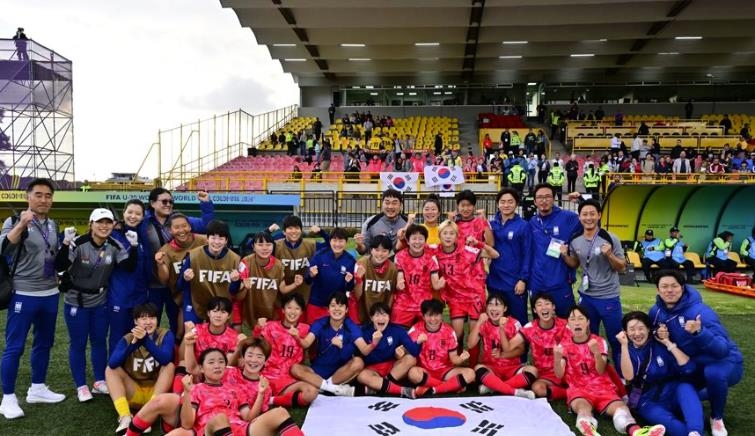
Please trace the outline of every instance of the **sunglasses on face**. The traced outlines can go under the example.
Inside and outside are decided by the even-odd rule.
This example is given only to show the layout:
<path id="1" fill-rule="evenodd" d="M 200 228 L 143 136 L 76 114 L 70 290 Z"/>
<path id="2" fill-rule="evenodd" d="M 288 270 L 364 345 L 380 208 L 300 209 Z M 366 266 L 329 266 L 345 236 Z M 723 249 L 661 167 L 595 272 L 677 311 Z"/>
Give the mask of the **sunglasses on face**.
<path id="1" fill-rule="evenodd" d="M 174 204 L 174 200 L 170 199 L 160 199 L 162 200 L 157 200 L 159 201 L 164 205 L 172 205 Z"/>

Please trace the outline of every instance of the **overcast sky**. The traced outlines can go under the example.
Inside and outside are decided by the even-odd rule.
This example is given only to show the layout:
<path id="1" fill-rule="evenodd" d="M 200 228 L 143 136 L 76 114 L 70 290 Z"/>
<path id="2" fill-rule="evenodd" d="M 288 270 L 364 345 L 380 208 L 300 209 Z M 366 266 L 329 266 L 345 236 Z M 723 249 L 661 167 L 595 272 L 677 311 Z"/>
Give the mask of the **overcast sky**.
<path id="1" fill-rule="evenodd" d="M 5 38 L 11 38 L 17 27 L 24 27 L 27 36 L 73 61 L 75 156 L 77 179 L 105 179 L 112 172 L 135 172 L 159 131 L 240 107 L 253 115 L 299 102 L 299 92 L 290 75 L 283 73 L 279 62 L 272 60 L 266 47 L 258 45 L 250 29 L 242 28 L 232 10 L 222 8 L 218 0 L 132 0 L 128 2 L 85 0 L 7 0 L 0 8 L 0 30 Z"/>

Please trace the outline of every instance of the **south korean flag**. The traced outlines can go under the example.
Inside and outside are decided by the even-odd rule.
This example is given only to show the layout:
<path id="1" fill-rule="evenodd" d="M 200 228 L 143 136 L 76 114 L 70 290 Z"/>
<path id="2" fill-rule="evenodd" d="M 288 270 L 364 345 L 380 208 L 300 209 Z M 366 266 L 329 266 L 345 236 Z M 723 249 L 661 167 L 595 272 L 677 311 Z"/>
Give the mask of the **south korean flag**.
<path id="1" fill-rule="evenodd" d="M 496 436 L 533 434 L 534 429 L 539 436 L 574 436 L 573 432 L 552 409 L 545 399 L 531 400 L 507 396 L 409 399 L 376 397 L 358 397 L 354 398 L 318 396 L 309 408 L 302 430 L 306 435 L 351 436 L 389 436 L 394 435 L 405 436 L 441 436 L 474 435 Z"/>

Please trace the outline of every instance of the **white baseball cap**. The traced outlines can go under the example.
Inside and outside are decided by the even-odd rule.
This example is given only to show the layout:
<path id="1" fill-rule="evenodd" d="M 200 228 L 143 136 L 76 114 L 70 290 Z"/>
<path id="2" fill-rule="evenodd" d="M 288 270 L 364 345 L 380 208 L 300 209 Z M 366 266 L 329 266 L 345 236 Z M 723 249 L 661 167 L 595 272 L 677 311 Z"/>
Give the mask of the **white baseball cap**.
<path id="1" fill-rule="evenodd" d="M 99 221 L 103 219 L 108 219 L 115 222 L 113 214 L 109 209 L 101 208 L 97 208 L 92 211 L 89 221 L 91 222 L 95 222 Z"/>

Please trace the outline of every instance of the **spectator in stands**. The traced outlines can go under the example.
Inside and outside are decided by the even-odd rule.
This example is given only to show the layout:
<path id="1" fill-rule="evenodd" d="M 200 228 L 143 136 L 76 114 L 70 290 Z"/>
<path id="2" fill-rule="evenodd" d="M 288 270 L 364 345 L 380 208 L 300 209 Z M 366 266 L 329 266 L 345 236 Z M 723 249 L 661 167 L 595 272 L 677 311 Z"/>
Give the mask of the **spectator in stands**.
<path id="1" fill-rule="evenodd" d="M 541 129 L 539 130 L 538 130 L 535 154 L 540 155 L 544 154 L 546 150 L 547 138 L 543 130 Z"/>
<path id="2" fill-rule="evenodd" d="M 293 182 L 297 182 L 302 179 L 302 174 L 301 170 L 298 165 L 294 165 L 291 175 L 289 180 Z"/>
<path id="3" fill-rule="evenodd" d="M 484 173 L 488 172 L 488 168 L 486 159 L 484 157 L 480 157 L 477 159 L 477 163 L 475 167 L 476 175 L 477 180 L 483 180 L 484 176 Z"/>
<path id="4" fill-rule="evenodd" d="M 307 145 L 308 135 L 306 135 L 305 130 L 301 130 L 298 135 L 298 144 L 299 148 L 298 152 L 300 156 L 305 157 L 306 157 L 307 149 Z"/>
<path id="5" fill-rule="evenodd" d="M 334 103 L 331 103 L 328 109 L 329 121 L 330 125 L 334 124 L 335 116 L 336 109 Z"/>
<path id="6" fill-rule="evenodd" d="M 613 152 L 617 152 L 620 150 L 622 142 L 621 140 L 620 133 L 615 133 L 613 137 L 611 139 L 610 146 L 610 150 Z"/>
<path id="7" fill-rule="evenodd" d="M 543 124 L 544 123 L 547 110 L 546 106 L 542 104 L 539 104 L 536 109 L 537 111 L 537 119 L 539 124 Z"/>
<path id="8" fill-rule="evenodd" d="M 647 139 L 643 139 L 641 144 L 640 147 L 639 160 L 644 160 L 648 154 L 650 154 L 651 150 Z"/>
<path id="9" fill-rule="evenodd" d="M 747 166 L 747 170 L 750 172 L 755 172 L 755 151 L 750 154 L 750 158 L 746 160 L 745 161 L 745 162 Z"/>
<path id="10" fill-rule="evenodd" d="M 687 103 L 684 108 L 685 110 L 685 119 L 692 119 L 694 107 L 693 103 L 694 99 L 690 99 Z"/>
<path id="11" fill-rule="evenodd" d="M 671 158 L 674 159 L 680 158 L 679 157 L 683 151 L 683 148 L 681 139 L 677 139 L 676 142 L 675 146 L 672 148 L 671 153 Z"/>
<path id="12" fill-rule="evenodd" d="M 603 106 L 598 106 L 598 107 L 595 112 L 595 119 L 598 121 L 602 121 L 605 116 L 605 112 L 602 107 Z"/>
<path id="13" fill-rule="evenodd" d="M 662 244 L 660 240 L 654 237 L 654 231 L 651 229 L 647 229 L 644 235 L 644 239 L 639 244 L 642 268 L 647 282 L 652 282 L 652 279 L 650 271 L 652 265 L 656 265 L 660 267 L 660 262 L 664 257 L 664 253 Z"/>
<path id="14" fill-rule="evenodd" d="M 578 177 L 578 173 L 579 165 L 575 154 L 572 154 L 569 160 L 565 164 L 564 168 L 565 168 L 567 179 L 567 193 L 576 192 L 576 182 Z"/>
<path id="15" fill-rule="evenodd" d="M 320 162 L 322 172 L 329 172 L 332 156 L 332 150 L 331 146 L 330 141 L 326 139 L 323 143 L 323 147 L 320 153 L 318 161 Z"/>
<path id="16" fill-rule="evenodd" d="M 530 153 L 526 160 L 527 180 L 528 190 L 532 191 L 534 187 L 537 174 L 538 164 L 538 160 L 534 153 Z"/>
<path id="17" fill-rule="evenodd" d="M 705 256 L 706 263 L 712 266 L 717 271 L 722 271 L 727 273 L 736 272 L 737 262 L 729 258 L 728 254 L 731 248 L 733 238 L 734 234 L 728 231 L 723 231 L 716 236 L 708 245 Z"/>
<path id="18" fill-rule="evenodd" d="M 665 239 L 659 247 L 664 251 L 664 259 L 658 262 L 662 269 L 668 269 L 677 270 L 680 266 L 684 267 L 687 278 L 687 282 L 692 283 L 695 273 L 694 265 L 691 260 L 686 259 L 684 253 L 687 249 L 687 245 L 682 241 L 682 237 L 677 226 L 673 226 L 669 232 L 669 238 Z"/>
<path id="19" fill-rule="evenodd" d="M 618 127 L 622 126 L 623 124 L 624 116 L 620 109 L 614 116 L 614 125 Z"/>
<path id="20" fill-rule="evenodd" d="M 500 140 L 500 144 L 501 142 L 500 148 L 504 153 L 508 153 L 510 151 L 511 147 L 511 134 L 508 128 L 507 128 L 501 133 Z"/>
<path id="21" fill-rule="evenodd" d="M 745 141 L 749 141 L 753 138 L 752 137 L 749 131 L 749 123 L 745 123 L 740 131 L 740 135 Z"/>
<path id="22" fill-rule="evenodd" d="M 349 174 L 345 175 L 346 180 L 353 181 L 359 181 L 359 174 L 361 170 L 361 166 L 360 162 L 355 153 L 352 152 L 348 154 L 346 161 L 346 168 L 345 172 Z"/>
<path id="23" fill-rule="evenodd" d="M 719 124 L 723 129 L 723 135 L 728 135 L 730 130 L 732 129 L 732 123 L 730 119 L 729 118 L 728 114 L 724 114 L 723 117 L 719 123 Z"/>
<path id="24" fill-rule="evenodd" d="M 374 127 L 373 121 L 370 119 L 368 119 L 364 121 L 363 126 L 364 132 L 365 144 L 369 144 L 369 142 L 372 136 L 372 132 Z"/>
<path id="25" fill-rule="evenodd" d="M 692 172 L 693 168 L 689 160 L 686 156 L 686 154 L 683 150 L 680 154 L 679 158 L 675 159 L 673 165 L 672 170 L 674 174 L 689 174 Z"/>
<path id="26" fill-rule="evenodd" d="M 436 155 L 438 155 L 442 152 L 443 148 L 443 138 L 441 132 L 437 132 L 434 139 L 434 150 Z"/>
<path id="27" fill-rule="evenodd" d="M 276 133 L 274 131 L 271 135 L 270 140 L 271 144 L 274 146 L 278 144 L 278 137 Z"/>
<path id="28" fill-rule="evenodd" d="M 530 128 L 525 136 L 524 141 L 525 150 L 528 155 L 535 152 L 537 144 L 537 135 L 534 133 L 532 128 Z"/>
<path id="29" fill-rule="evenodd" d="M 312 127 L 313 133 L 316 139 L 320 139 L 322 131 L 322 127 L 323 127 L 322 123 L 319 119 L 319 117 L 316 117 L 315 121 L 313 122 Z"/>
<path id="30" fill-rule="evenodd" d="M 486 133 L 484 139 L 483 137 L 482 145 L 485 154 L 485 158 L 488 159 L 490 155 L 494 153 L 493 144 L 493 142 L 489 135 L 489 134 Z"/>
<path id="31" fill-rule="evenodd" d="M 414 150 L 415 142 L 411 135 L 407 134 L 404 140 L 403 146 L 404 150 Z"/>
<path id="32" fill-rule="evenodd" d="M 642 121 L 638 129 L 637 135 L 645 136 L 649 135 L 649 128 L 644 121 Z"/>
<path id="33" fill-rule="evenodd" d="M 633 141 L 631 146 L 630 153 L 633 159 L 639 160 L 643 141 L 642 137 L 641 139 L 638 134 L 634 134 L 633 137 Z"/>
<path id="34" fill-rule="evenodd" d="M 348 127 L 351 126 L 347 124 L 343 124 L 342 127 L 342 128 L 339 133 L 339 138 L 347 138 L 351 135 L 349 135 Z"/>
<path id="35" fill-rule="evenodd" d="M 285 135 L 285 142 L 287 146 L 287 155 L 289 156 L 293 156 L 297 154 L 297 143 L 293 132 L 289 130 Z"/>
<path id="36" fill-rule="evenodd" d="M 562 116 L 560 111 L 556 110 L 551 112 L 550 118 L 551 130 L 550 139 L 553 140 L 556 134 L 556 133 L 559 129 L 559 125 L 561 116 Z"/>
<path id="37" fill-rule="evenodd" d="M 737 150 L 735 156 L 733 156 L 731 160 L 729 169 L 739 169 L 741 165 L 745 160 L 745 154 L 744 150 Z"/>
<path id="38" fill-rule="evenodd" d="M 724 167 L 721 163 L 719 158 L 715 156 L 712 162 L 708 167 L 707 172 L 708 173 L 714 175 L 718 175 L 725 174 L 726 171 Z"/>
<path id="39" fill-rule="evenodd" d="M 394 171 L 399 172 L 411 172 L 412 168 L 411 162 L 406 160 L 403 154 L 399 154 L 396 158 L 394 162 Z"/>
<path id="40" fill-rule="evenodd" d="M 656 164 L 652 154 L 648 154 L 642 162 L 641 168 L 641 172 L 645 174 L 654 174 L 656 171 Z"/>
<path id="41" fill-rule="evenodd" d="M 538 184 L 542 184 L 546 183 L 547 178 L 551 168 L 550 160 L 546 158 L 545 154 L 541 154 L 538 163 Z"/>
<path id="42" fill-rule="evenodd" d="M 656 173 L 661 174 L 668 174 L 672 173 L 672 169 L 673 163 L 669 155 L 665 155 L 657 162 L 656 169 Z"/>

